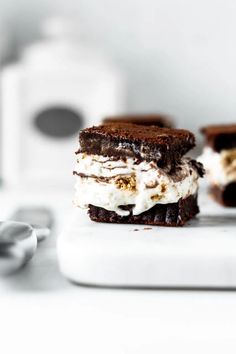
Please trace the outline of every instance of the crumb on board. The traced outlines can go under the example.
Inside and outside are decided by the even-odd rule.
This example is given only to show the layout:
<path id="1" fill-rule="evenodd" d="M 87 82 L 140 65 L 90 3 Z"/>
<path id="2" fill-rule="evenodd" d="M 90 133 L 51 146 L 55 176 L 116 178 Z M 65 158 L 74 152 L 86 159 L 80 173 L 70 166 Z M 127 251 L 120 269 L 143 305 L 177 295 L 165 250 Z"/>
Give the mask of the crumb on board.
<path id="1" fill-rule="evenodd" d="M 144 230 L 152 230 L 152 227 L 144 227 L 143 231 Z"/>

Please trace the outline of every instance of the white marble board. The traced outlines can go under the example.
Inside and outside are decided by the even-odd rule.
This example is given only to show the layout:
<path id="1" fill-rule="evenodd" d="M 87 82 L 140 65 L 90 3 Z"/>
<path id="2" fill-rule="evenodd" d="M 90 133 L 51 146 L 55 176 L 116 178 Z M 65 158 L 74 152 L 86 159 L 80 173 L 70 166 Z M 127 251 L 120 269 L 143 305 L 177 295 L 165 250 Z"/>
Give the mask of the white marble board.
<path id="1" fill-rule="evenodd" d="M 148 227 L 144 225 L 127 225 L 96 223 L 91 221 L 84 210 L 74 210 L 70 221 L 58 239 L 57 248 L 60 268 L 65 277 L 76 283 L 89 285 L 102 286 L 154 288 L 163 287 L 232 288 L 236 287 L 236 208 L 223 208 L 211 200 L 203 190 L 199 200 L 201 211 L 198 217 L 192 220 L 185 227 Z"/>

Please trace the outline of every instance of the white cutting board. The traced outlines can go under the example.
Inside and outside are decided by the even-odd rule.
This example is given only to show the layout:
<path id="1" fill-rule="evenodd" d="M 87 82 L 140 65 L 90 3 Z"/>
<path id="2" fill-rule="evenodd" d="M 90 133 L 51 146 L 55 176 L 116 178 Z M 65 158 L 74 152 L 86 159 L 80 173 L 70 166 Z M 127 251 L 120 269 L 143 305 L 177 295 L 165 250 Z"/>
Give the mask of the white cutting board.
<path id="1" fill-rule="evenodd" d="M 78 284 L 102 286 L 133 287 L 229 287 L 236 287 L 236 208 L 224 208 L 218 205 L 209 198 L 203 191 L 199 199 L 201 211 L 200 215 L 183 227 L 164 227 L 139 225 L 126 225 L 97 223 L 90 221 L 86 211 L 75 210 L 70 222 L 58 239 L 58 255 L 60 268 L 65 277 Z"/>

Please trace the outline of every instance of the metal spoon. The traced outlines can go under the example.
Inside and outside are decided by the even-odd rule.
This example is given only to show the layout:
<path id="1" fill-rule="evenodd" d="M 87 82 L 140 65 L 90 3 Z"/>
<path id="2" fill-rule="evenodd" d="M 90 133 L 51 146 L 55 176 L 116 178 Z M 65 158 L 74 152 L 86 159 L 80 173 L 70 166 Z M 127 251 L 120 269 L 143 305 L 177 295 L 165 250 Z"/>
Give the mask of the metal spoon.
<path id="1" fill-rule="evenodd" d="M 10 221 L 6 221 L 4 222 L 0 222 L 0 275 L 7 275 L 11 274 L 20 268 L 31 259 L 35 252 L 37 247 L 37 239 L 36 234 L 33 228 L 28 224 L 20 222 Z"/>

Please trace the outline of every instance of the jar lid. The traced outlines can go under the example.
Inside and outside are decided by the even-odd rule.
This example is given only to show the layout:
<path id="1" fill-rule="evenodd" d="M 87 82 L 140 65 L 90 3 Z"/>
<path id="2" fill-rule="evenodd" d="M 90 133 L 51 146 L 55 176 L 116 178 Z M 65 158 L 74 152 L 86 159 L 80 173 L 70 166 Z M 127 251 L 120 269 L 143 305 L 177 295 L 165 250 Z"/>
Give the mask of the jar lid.
<path id="1" fill-rule="evenodd" d="M 30 45 L 24 49 L 22 57 L 23 61 L 29 65 L 44 66 L 67 66 L 72 64 L 75 65 L 89 66 L 92 68 L 105 65 L 109 67 L 109 60 L 102 51 L 87 44 L 83 37 L 82 32 L 78 24 L 68 19 L 61 17 L 52 17 L 43 22 L 41 31 L 43 35 L 43 39 Z"/>

